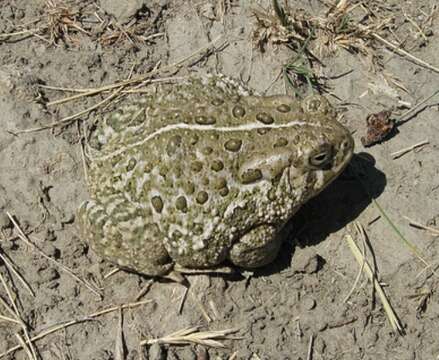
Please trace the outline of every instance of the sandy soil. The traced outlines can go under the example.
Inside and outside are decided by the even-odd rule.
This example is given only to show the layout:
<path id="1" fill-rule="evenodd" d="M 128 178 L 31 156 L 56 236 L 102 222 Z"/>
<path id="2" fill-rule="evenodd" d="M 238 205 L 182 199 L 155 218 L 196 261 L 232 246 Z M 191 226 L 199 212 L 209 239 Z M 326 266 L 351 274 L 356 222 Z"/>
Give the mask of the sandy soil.
<path id="1" fill-rule="evenodd" d="M 58 39 L 43 29 L 56 14 L 49 1 L 10 0 L 0 3 L 0 252 L 1 296 L 0 316 L 17 319 L 5 306 L 15 307 L 31 338 L 72 319 L 78 322 L 33 341 L 37 358 L 48 359 L 358 359 L 439 360 L 439 313 L 438 280 L 419 258 L 434 266 L 438 261 L 439 239 L 430 232 L 411 226 L 405 217 L 439 229 L 439 130 L 437 97 L 430 100 L 398 127 L 398 132 L 380 144 L 365 149 L 359 140 L 366 133 L 365 115 L 394 107 L 393 119 L 438 90 L 439 74 L 396 55 L 378 44 L 374 51 L 383 65 L 373 70 L 367 57 L 341 50 L 314 65 L 327 85 L 331 102 L 338 107 L 356 140 L 356 157 L 344 174 L 317 198 L 307 204 L 293 220 L 281 255 L 274 265 L 254 272 L 229 275 L 190 275 L 190 287 L 184 302 L 185 286 L 172 282 L 157 282 L 121 271 L 105 278 L 114 267 L 100 260 L 78 236 L 74 212 L 87 195 L 81 147 L 83 134 L 87 132 L 106 104 L 63 126 L 36 132 L 16 132 L 48 125 L 90 107 L 111 95 L 107 92 L 54 105 L 49 102 L 79 93 L 50 89 L 46 86 L 82 89 L 99 87 L 146 74 L 157 66 L 164 67 L 196 53 L 186 62 L 156 77 L 180 76 L 191 72 L 220 72 L 247 82 L 250 87 L 262 93 L 282 93 L 286 90 L 278 71 L 295 54 L 284 46 L 270 46 L 262 54 L 251 39 L 255 24 L 251 9 L 259 3 L 267 9 L 269 1 L 229 1 L 131 0 L 124 3 L 112 0 L 68 2 L 68 9 L 77 13 L 61 13 L 69 32 Z M 439 19 L 427 19 L 436 0 L 413 1 L 386 1 L 387 13 L 395 18 L 394 34 L 387 33 L 387 40 L 402 39 L 407 52 L 433 65 L 439 66 Z M 367 254 L 402 325 L 405 335 L 394 333 L 372 284 L 362 275 L 347 302 L 345 298 L 353 288 L 359 267 L 344 237 L 350 233 L 363 248 L 352 223 L 361 222 L 368 234 Z M 204 330 L 239 329 L 234 340 L 221 340 L 225 349 L 197 346 L 140 346 L 141 340 L 161 337 L 196 324 Z M 0 355 L 18 344 L 16 332 L 25 337 L 20 324 L 0 317 Z M 146 302 L 123 312 L 121 337 L 121 312 L 115 311 L 89 317 L 100 310 L 139 301 L 137 294 L 149 284 L 149 291 L 139 299 Z M 293 8 L 307 8 L 311 14 L 323 14 L 326 9 L 320 1 L 289 1 Z M 370 198 L 374 198 L 403 235 L 419 250 L 417 256 L 401 239 Z M 20 239 L 6 212 L 12 214 L 32 243 L 53 260 L 47 259 L 32 246 Z M 392 153 L 426 140 L 430 143 L 394 160 Z M 60 263 L 102 294 L 102 299 L 60 267 Z M 32 289 L 33 295 L 5 263 L 13 264 Z M 28 359 L 26 352 L 20 349 L 0 359 Z M 200 51 L 214 40 L 217 51 Z M 228 5 L 223 17 L 220 4 Z M 422 34 L 414 24 L 423 24 Z M 151 84 L 140 89 L 152 90 Z M 14 304 L 5 289 L 10 291 Z"/>

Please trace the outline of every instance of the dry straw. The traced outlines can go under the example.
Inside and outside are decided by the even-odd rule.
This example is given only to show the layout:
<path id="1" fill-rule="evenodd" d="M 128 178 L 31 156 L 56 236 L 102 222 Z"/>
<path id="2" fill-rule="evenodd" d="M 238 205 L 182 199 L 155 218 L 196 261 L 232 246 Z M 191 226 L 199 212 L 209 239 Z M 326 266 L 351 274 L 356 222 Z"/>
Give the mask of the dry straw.
<path id="1" fill-rule="evenodd" d="M 372 270 L 372 269 L 368 262 L 363 255 L 356 244 L 352 236 L 348 234 L 345 238 L 353 255 L 372 283 L 380 299 L 388 319 L 394 332 L 400 334 L 404 334 L 404 330 L 400 322 L 387 297 L 383 289 L 378 280 L 376 271 Z M 362 237 L 366 236 L 365 230 L 360 223 L 356 223 L 357 230 Z"/>
<path id="2" fill-rule="evenodd" d="M 130 303 L 112 307 L 95 312 L 85 316 L 83 318 L 65 321 L 58 325 L 56 325 L 38 334 L 27 340 L 26 341 L 26 345 L 39 340 L 49 335 L 64 329 L 73 325 L 92 320 L 100 316 L 116 311 L 127 309 L 131 309 L 152 302 L 152 300 L 145 300 L 143 301 L 134 303 Z M 24 347 L 20 344 L 11 348 L 0 354 L 0 359 Z"/>
<path id="3" fill-rule="evenodd" d="M 230 339 L 235 340 L 239 338 L 231 338 L 227 336 L 231 334 L 236 333 L 240 329 L 234 328 L 225 330 L 207 331 L 199 331 L 200 327 L 199 326 L 195 326 L 180 330 L 162 338 L 146 340 L 141 341 L 141 346 L 150 345 L 157 343 L 162 344 L 185 345 L 192 343 L 210 347 L 221 348 L 225 348 L 224 344 L 217 340 L 225 340 Z"/>

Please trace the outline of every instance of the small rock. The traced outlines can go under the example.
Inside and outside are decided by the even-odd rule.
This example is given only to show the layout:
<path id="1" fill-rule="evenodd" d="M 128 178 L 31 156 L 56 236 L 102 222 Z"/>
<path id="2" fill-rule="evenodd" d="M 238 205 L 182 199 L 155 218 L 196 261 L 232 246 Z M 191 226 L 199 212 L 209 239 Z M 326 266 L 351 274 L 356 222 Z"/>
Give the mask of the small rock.
<path id="1" fill-rule="evenodd" d="M 118 22 L 122 24 L 129 22 L 133 18 L 138 14 L 146 4 L 146 0 L 128 0 L 124 1 L 116 0 L 101 0 L 100 3 L 101 8 L 107 13 L 115 17 Z"/>
<path id="2" fill-rule="evenodd" d="M 325 261 L 322 257 L 317 254 L 314 249 L 307 247 L 309 248 L 305 248 L 297 249 L 292 259 L 291 268 L 293 272 L 298 273 L 304 273 L 311 274 L 315 273 L 321 269 Z"/>
<path id="3" fill-rule="evenodd" d="M 314 309 L 316 305 L 316 301 L 314 299 L 310 298 L 305 298 L 302 303 L 304 310 L 305 308 L 308 312 L 309 311 Z"/>

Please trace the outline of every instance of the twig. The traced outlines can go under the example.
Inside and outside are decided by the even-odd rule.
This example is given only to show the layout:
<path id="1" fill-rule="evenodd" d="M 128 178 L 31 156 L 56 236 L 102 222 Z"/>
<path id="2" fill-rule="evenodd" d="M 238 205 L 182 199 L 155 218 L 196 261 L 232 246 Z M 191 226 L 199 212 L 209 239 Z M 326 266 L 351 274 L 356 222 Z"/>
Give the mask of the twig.
<path id="1" fill-rule="evenodd" d="M 208 269 L 193 269 L 184 267 L 178 264 L 175 264 L 174 269 L 175 270 L 182 274 L 190 275 L 199 274 L 232 274 L 236 271 L 234 269 L 228 266 L 220 266 Z"/>
<path id="2" fill-rule="evenodd" d="M 21 31 L 9 33 L 0 34 L 0 39 L 3 38 L 7 38 L 12 36 L 27 35 L 31 35 L 30 30 L 24 30 L 22 31 Z"/>
<path id="3" fill-rule="evenodd" d="M 119 308 L 118 327 L 117 326 L 115 345 L 115 354 L 114 356 L 115 360 L 125 360 L 126 358 L 124 341 L 123 326 L 123 312 L 121 308 Z"/>
<path id="4" fill-rule="evenodd" d="M 238 351 L 235 351 L 229 358 L 228 360 L 235 360 L 237 359 Z"/>
<path id="5" fill-rule="evenodd" d="M 24 233 L 18 224 L 10 213 L 6 212 L 7 215 L 15 227 L 18 232 L 19 238 L 26 244 L 34 249 L 42 256 L 46 259 L 53 263 L 62 270 L 68 274 L 72 277 L 77 281 L 85 286 L 96 295 L 102 300 L 102 294 L 97 290 L 88 282 L 80 278 L 71 270 L 65 266 L 61 264 L 49 256 L 47 255 L 34 244 L 30 240 Z"/>
<path id="6" fill-rule="evenodd" d="M 182 312 L 183 307 L 185 302 L 187 298 L 187 295 L 189 291 L 189 287 L 186 287 L 185 286 L 183 295 L 181 297 L 177 311 L 178 314 L 181 314 Z"/>
<path id="7" fill-rule="evenodd" d="M 377 40 L 387 46 L 400 55 L 404 57 L 404 56 L 410 59 L 419 65 L 424 67 L 437 73 L 439 73 L 439 68 L 436 67 L 428 63 L 423 60 L 418 58 L 406 51 L 402 49 L 398 46 L 381 37 L 381 36 L 375 33 L 370 34 Z"/>
<path id="8" fill-rule="evenodd" d="M 21 327 L 30 347 L 30 348 L 32 355 L 31 359 L 37 360 L 36 353 L 32 341 L 30 341 L 29 335 L 28 331 L 27 326 L 23 320 L 16 304 L 14 300 L 14 298 L 1 273 L 0 274 L 0 280 L 3 286 L 12 305 L 12 306 L 13 311 L 15 319 L 20 322 Z"/>
<path id="9" fill-rule="evenodd" d="M 183 58 L 172 64 L 165 66 L 161 68 L 156 68 L 146 74 L 127 80 L 122 81 L 87 91 L 77 95 L 62 99 L 57 100 L 48 104 L 49 105 L 61 104 L 62 103 L 86 96 L 94 95 L 104 91 L 108 91 L 116 88 L 125 87 L 125 86 L 146 81 L 154 75 L 167 71 L 168 71 L 180 66 L 191 59 L 195 56 L 207 50 L 213 46 L 221 40 L 223 36 L 220 35 L 205 46 L 197 50 L 191 54 Z"/>
<path id="10" fill-rule="evenodd" d="M 409 109 L 396 119 L 395 120 L 395 121 L 397 124 L 402 121 L 402 119 L 406 117 L 409 114 L 413 112 L 418 109 L 419 109 L 419 107 L 423 105 L 438 94 L 439 94 L 439 90 L 437 90 L 431 95 L 421 101 L 411 108 Z"/>
<path id="11" fill-rule="evenodd" d="M 73 120 L 96 109 L 102 105 L 108 102 L 114 98 L 122 91 L 123 87 L 120 88 L 113 92 L 112 94 L 96 104 L 79 112 L 72 115 L 66 117 L 52 124 L 39 127 L 14 131 L 14 135 L 15 134 L 27 133 L 40 131 L 53 128 L 70 123 Z"/>
<path id="12" fill-rule="evenodd" d="M 429 142 L 428 140 L 425 140 L 423 141 L 411 146 L 400 150 L 392 153 L 390 154 L 394 160 L 399 158 L 409 152 L 415 150 L 415 149 L 426 145 L 430 143 Z"/>
<path id="13" fill-rule="evenodd" d="M 81 124 L 82 124 L 79 120 L 77 121 L 76 122 L 77 126 L 77 130 L 78 136 L 80 140 L 79 144 L 81 153 L 81 157 L 84 175 L 86 183 L 88 184 L 89 180 L 88 171 L 88 169 L 84 145 L 87 141 L 87 140 L 86 136 L 82 134 L 81 129 Z"/>
<path id="14" fill-rule="evenodd" d="M 15 323 L 21 325 L 21 322 L 15 319 L 5 316 L 0 314 L 0 319 L 6 321 Z"/>
<path id="15" fill-rule="evenodd" d="M 57 91 L 69 92 L 80 93 L 84 93 L 91 92 L 98 89 L 88 88 L 75 88 L 61 87 L 41 84 L 37 84 L 38 87 L 50 90 Z M 150 79 L 139 84 L 145 85 L 147 83 L 156 84 L 154 83 L 159 83 L 176 81 L 180 81 L 185 79 L 188 77 L 180 76 L 176 76 L 172 77 L 166 77 L 162 78 Z M 120 92 L 123 94 L 134 93 L 149 92 L 151 91 L 147 90 L 125 89 Z M 58 101 L 64 101 L 73 100 L 70 98 L 65 98 L 53 101 L 45 105 L 53 105 L 58 104 Z M 110 90 L 105 90 L 101 92 L 107 92 Z"/>
<path id="16" fill-rule="evenodd" d="M 426 226 L 405 216 L 402 216 L 407 220 L 408 220 L 410 225 L 430 232 L 437 236 L 439 236 L 439 229 L 431 227 Z"/>
<path id="17" fill-rule="evenodd" d="M 136 296 L 135 299 L 137 301 L 147 293 L 151 287 L 154 282 L 154 279 L 148 279 L 147 282 L 139 292 Z"/>
<path id="18" fill-rule="evenodd" d="M 314 338 L 312 334 L 310 336 L 308 350 L 307 356 L 307 360 L 312 360 L 313 350 L 313 346 Z"/>
<path id="19" fill-rule="evenodd" d="M 105 280 L 112 276 L 121 271 L 121 269 L 117 267 L 113 269 L 103 276 L 104 281 Z"/>
<path id="20" fill-rule="evenodd" d="M 0 302 L 3 306 L 16 321 L 21 324 L 21 323 L 17 318 L 16 320 L 16 315 L 13 309 L 8 305 L 4 299 L 0 296 Z"/>

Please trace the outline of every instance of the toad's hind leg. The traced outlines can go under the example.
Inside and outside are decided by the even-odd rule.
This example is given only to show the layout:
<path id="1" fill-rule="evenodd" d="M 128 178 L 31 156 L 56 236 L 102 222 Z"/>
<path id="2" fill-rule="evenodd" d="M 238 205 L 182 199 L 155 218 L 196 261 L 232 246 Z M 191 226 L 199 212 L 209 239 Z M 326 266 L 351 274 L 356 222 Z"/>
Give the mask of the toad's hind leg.
<path id="1" fill-rule="evenodd" d="M 276 257 L 282 243 L 281 237 L 279 237 L 275 227 L 268 225 L 260 225 L 242 236 L 238 242 L 233 245 L 229 254 L 230 261 L 237 266 L 248 268 L 257 268 L 271 263 Z"/>
<path id="2" fill-rule="evenodd" d="M 112 199 L 111 205 L 105 205 L 94 200 L 83 202 L 78 211 L 79 226 L 82 239 L 86 240 L 97 254 L 125 269 L 151 276 L 160 276 L 168 273 L 172 266 L 171 260 L 162 243 L 163 236 L 155 223 L 147 222 L 148 217 L 143 213 L 143 209 L 137 209 L 121 196 L 116 199 Z"/>

